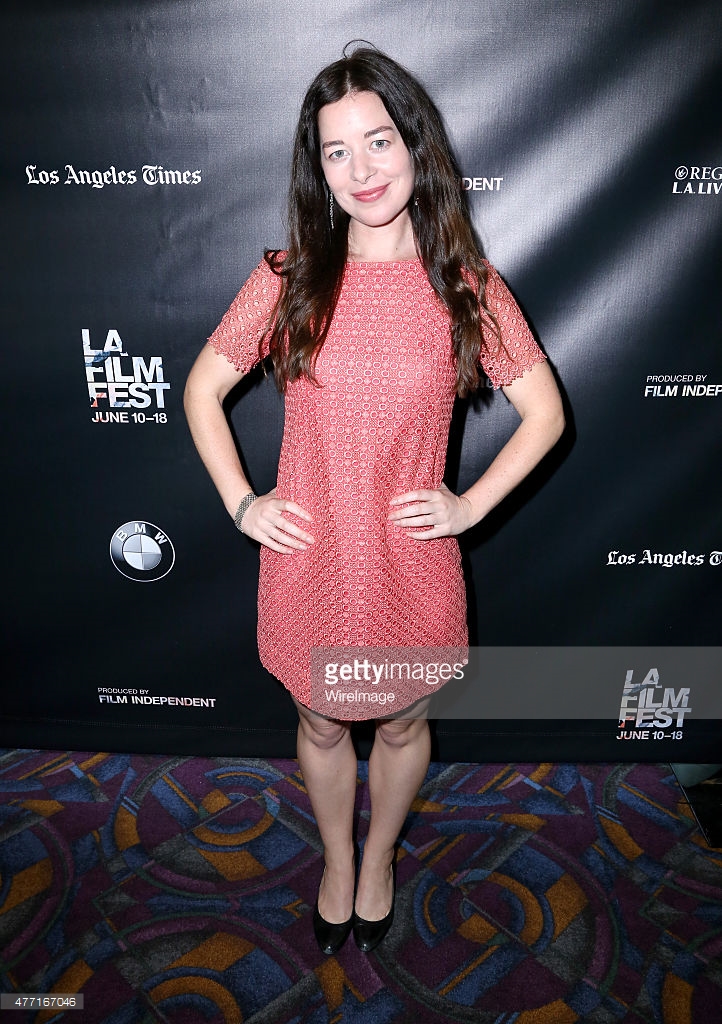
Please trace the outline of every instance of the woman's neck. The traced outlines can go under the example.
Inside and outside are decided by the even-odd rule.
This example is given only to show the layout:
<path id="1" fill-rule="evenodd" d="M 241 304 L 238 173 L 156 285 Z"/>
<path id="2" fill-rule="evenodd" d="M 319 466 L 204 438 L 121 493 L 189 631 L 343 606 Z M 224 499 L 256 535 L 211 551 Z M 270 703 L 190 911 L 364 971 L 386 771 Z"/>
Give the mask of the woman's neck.
<path id="1" fill-rule="evenodd" d="M 418 255 L 410 218 L 405 210 L 405 216 L 397 218 L 387 225 L 370 227 L 352 219 L 349 226 L 348 239 L 348 259 L 352 262 L 389 262 L 416 259 Z"/>

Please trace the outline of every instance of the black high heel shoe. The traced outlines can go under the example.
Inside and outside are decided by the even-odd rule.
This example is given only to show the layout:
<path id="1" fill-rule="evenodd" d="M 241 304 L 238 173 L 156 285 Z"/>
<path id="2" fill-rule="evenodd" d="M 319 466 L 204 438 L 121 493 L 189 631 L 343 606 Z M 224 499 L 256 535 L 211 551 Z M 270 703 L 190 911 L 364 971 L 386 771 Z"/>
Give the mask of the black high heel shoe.
<path id="1" fill-rule="evenodd" d="M 321 915 L 318 908 L 318 897 L 313 910 L 313 928 L 315 937 L 321 951 L 327 955 L 332 955 L 338 952 L 346 941 L 352 929 L 354 914 L 346 921 L 341 923 L 332 923 L 325 920 Z"/>
<path id="2" fill-rule="evenodd" d="M 352 917 L 352 928 L 355 942 L 360 951 L 366 953 L 370 952 L 382 942 L 389 930 L 393 921 L 394 915 L 396 888 L 396 876 L 395 863 L 392 863 L 392 901 L 390 910 L 384 918 L 370 921 L 360 917 L 354 909 Z"/>

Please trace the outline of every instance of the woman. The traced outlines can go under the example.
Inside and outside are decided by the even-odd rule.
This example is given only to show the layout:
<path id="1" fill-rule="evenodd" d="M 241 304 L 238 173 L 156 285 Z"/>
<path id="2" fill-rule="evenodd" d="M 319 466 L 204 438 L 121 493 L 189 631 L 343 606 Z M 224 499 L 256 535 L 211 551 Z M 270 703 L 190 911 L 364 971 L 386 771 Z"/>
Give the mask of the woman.
<path id="1" fill-rule="evenodd" d="M 554 378 L 504 283 L 477 250 L 440 118 L 426 92 L 407 71 L 377 50 L 363 48 L 322 70 L 303 101 L 295 142 L 289 202 L 288 252 L 269 252 L 243 288 L 194 365 L 186 389 L 186 409 L 195 444 L 237 528 L 261 545 L 258 631 L 261 660 L 291 692 L 299 713 L 298 758 L 323 843 L 325 864 L 313 918 L 316 937 L 324 953 L 336 953 L 352 930 L 359 948 L 368 952 L 384 938 L 393 918 L 395 843 L 428 767 L 430 743 L 421 687 L 401 692 L 396 717 L 378 720 L 369 762 L 370 820 L 360 870 L 356 872 L 352 827 L 357 767 L 348 721 L 313 709 L 309 661 L 313 648 L 337 646 L 463 647 L 467 642 L 465 598 L 456 536 L 480 521 L 535 466 L 561 435 L 564 417 Z M 244 476 L 221 405 L 242 375 L 270 353 L 278 386 L 286 397 L 286 421 L 276 489 L 257 497 Z M 454 495 L 442 481 L 452 402 L 480 385 L 480 364 L 496 388 L 500 386 L 521 417 L 518 429 L 479 480 L 462 495 Z"/>

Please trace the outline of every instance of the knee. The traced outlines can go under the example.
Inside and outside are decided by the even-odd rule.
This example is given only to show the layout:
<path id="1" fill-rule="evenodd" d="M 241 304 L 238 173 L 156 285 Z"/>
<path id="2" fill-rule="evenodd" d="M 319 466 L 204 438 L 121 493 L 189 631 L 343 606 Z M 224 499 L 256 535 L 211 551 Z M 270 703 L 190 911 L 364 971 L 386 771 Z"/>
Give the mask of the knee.
<path id="1" fill-rule="evenodd" d="M 300 716 L 299 723 L 300 732 L 304 739 L 319 750 L 329 750 L 345 740 L 349 734 L 349 728 L 346 724 L 331 720 L 325 719 L 319 716 L 313 718 L 306 716 Z"/>
<path id="2" fill-rule="evenodd" d="M 408 745 L 424 737 L 428 732 L 428 723 L 426 719 L 395 719 L 381 721 L 377 723 L 376 729 L 378 738 L 388 746 L 400 748 Z"/>

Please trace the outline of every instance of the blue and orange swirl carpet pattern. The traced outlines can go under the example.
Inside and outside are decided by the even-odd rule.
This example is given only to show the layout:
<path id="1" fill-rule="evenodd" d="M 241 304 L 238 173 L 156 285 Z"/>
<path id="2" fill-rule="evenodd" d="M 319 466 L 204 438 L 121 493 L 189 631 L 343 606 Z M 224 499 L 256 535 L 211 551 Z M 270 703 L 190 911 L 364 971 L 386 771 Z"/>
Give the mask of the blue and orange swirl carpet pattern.
<path id="1" fill-rule="evenodd" d="M 312 938 L 311 913 L 322 868 L 318 838 L 297 762 L 21 750 L 0 752 L 0 987 L 4 993 L 84 993 L 84 1010 L 3 1011 L 7 1024 L 147 1024 L 403 1024 L 576 1024 L 720 1024 L 722 1020 L 722 851 L 708 848 L 667 765 L 433 765 L 405 826 L 398 859 L 396 917 L 387 939 L 373 954 L 362 955 L 350 940 L 336 957 L 323 957 Z M 361 839 L 368 819 L 366 764 L 361 761 L 357 804 Z"/>

